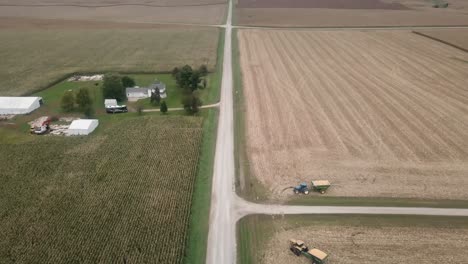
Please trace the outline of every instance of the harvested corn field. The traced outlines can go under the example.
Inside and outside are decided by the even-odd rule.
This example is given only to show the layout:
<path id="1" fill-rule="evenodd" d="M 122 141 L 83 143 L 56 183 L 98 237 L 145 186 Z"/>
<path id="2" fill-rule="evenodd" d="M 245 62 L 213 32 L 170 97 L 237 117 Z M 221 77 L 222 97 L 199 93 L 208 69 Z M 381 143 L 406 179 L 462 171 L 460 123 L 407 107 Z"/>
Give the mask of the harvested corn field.
<path id="1" fill-rule="evenodd" d="M 138 0 L 134 1 L 120 0 L 40 0 L 23 0 L 19 1 L 11 0 L 0 0 L 0 17 L 33 18 L 56 19 L 65 19 L 95 21 L 105 21 L 139 23 L 184 23 L 207 24 L 220 24 L 225 17 L 226 11 L 226 1 L 220 0 Z"/>
<path id="2" fill-rule="evenodd" d="M 468 230 L 467 219 L 462 217 L 386 216 L 342 216 L 318 215 L 316 216 L 287 216 L 283 218 L 277 218 L 269 216 L 250 216 L 241 220 L 240 225 L 240 238 L 245 243 L 241 250 L 241 257 L 250 257 L 252 261 L 245 261 L 241 263 L 276 264 L 290 263 L 305 264 L 311 264 L 310 260 L 303 256 L 298 257 L 289 250 L 289 238 L 302 239 L 309 248 L 317 248 L 329 254 L 327 263 L 360 264 L 380 263 L 384 264 L 399 263 L 419 263 L 423 264 L 440 263 L 466 263 L 466 253 Z M 249 228 L 242 232 L 245 227 Z"/>
<path id="3" fill-rule="evenodd" d="M 361 27 L 374 26 L 411 26 L 460 25 L 468 25 L 468 2 L 464 0 L 450 0 L 448 8 L 432 8 L 432 1 L 412 0 L 363 0 L 343 1 L 333 0 L 329 1 L 321 0 L 313 0 L 309 1 L 301 0 L 288 1 L 284 0 L 276 0 L 272 1 L 262 0 L 255 1 L 251 0 L 240 0 L 235 13 L 237 25 L 293 27 L 350 27 L 357 26 Z"/>
<path id="4" fill-rule="evenodd" d="M 468 92 L 466 85 L 468 78 L 468 54 L 446 45 L 409 32 L 347 32 L 267 30 L 243 30 L 239 32 L 240 56 L 246 112 L 246 145 L 251 174 L 272 191 L 272 198 L 285 198 L 284 188 L 295 185 L 299 182 L 320 179 L 330 180 L 334 185 L 327 193 L 332 196 L 423 198 L 434 199 L 468 199 L 466 188 L 468 184 Z"/>
<path id="5" fill-rule="evenodd" d="M 438 29 L 433 29 L 431 30 L 419 30 L 415 32 L 415 33 L 432 39 L 446 44 L 468 52 L 468 29 L 444 29 L 446 30 Z"/>
<path id="6" fill-rule="evenodd" d="M 97 131 L 88 137 L 36 137 L 25 143 L 0 144 L 0 235 L 0 263 L 183 263 L 192 199 L 202 136 L 201 118 L 189 117 L 152 117 L 148 116 L 101 124 Z"/>
<path id="7" fill-rule="evenodd" d="M 409 9 L 403 5 L 399 3 L 386 3 L 382 1 L 378 0 L 357 0 L 353 1 L 331 0 L 239 0 L 238 7 L 243 8 L 318 8 L 341 9 L 387 9 L 392 10 Z"/>

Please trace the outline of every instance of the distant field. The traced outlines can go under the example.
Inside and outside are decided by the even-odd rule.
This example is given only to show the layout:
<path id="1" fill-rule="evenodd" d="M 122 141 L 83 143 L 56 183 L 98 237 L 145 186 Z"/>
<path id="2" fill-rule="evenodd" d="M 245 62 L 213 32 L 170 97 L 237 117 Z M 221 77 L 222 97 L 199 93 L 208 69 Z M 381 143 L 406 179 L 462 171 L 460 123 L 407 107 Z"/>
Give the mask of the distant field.
<path id="1" fill-rule="evenodd" d="M 94 133 L 87 137 L 35 137 L 27 142 L 0 144 L 0 241 L 0 263 L 183 263 L 191 207 L 192 195 L 196 174 L 202 134 L 202 117 L 169 117 L 147 116 L 135 118 L 123 118 L 120 122 L 102 123 Z"/>
<path id="2" fill-rule="evenodd" d="M 329 1 L 321 0 L 296 0 L 292 1 L 280 0 L 269 1 L 265 0 L 238 0 L 235 12 L 237 24 L 242 25 L 276 26 L 283 27 L 289 26 L 300 27 L 339 27 L 362 26 L 397 26 L 420 25 L 468 25 L 468 2 L 461 0 L 451 0 L 448 8 L 431 8 L 431 1 L 417 0 L 400 0 L 396 1 L 384 0 L 367 0 L 345 1 L 333 0 Z"/>
<path id="3" fill-rule="evenodd" d="M 140 0 L 134 1 L 112 0 L 108 1 L 102 0 L 95 1 L 87 0 L 54 0 L 50 1 L 44 0 L 22 0 L 18 1 L 8 0 L 0 0 L 0 17 L 44 18 L 49 19 L 66 19 L 77 20 L 100 21 L 151 23 L 185 23 L 208 24 L 220 24 L 225 17 L 226 9 L 227 8 L 226 1 L 220 0 L 152 0 L 146 1 Z"/>
<path id="4" fill-rule="evenodd" d="M 468 29 L 444 29 L 446 30 L 441 29 L 437 30 L 438 29 L 433 29 L 431 30 L 418 30 L 417 32 L 429 37 L 459 48 L 463 49 L 468 52 Z"/>
<path id="5" fill-rule="evenodd" d="M 241 219 L 239 224 L 240 258 L 240 264 L 281 264 L 286 263 L 311 264 L 310 260 L 303 256 L 298 257 L 289 250 L 289 238 L 301 239 L 310 247 L 316 247 L 329 254 L 328 263 L 359 264 L 365 264 L 380 263 L 384 264 L 401 263 L 419 263 L 423 264 L 440 263 L 466 263 L 466 253 L 468 230 L 468 219 L 463 217 L 411 216 L 366 216 L 350 215 L 346 216 L 332 215 L 320 215 L 275 217 L 259 215 L 254 215 Z"/>
<path id="6" fill-rule="evenodd" d="M 397 10 L 406 9 L 408 8 L 399 3 L 385 3 L 384 1 L 376 0 L 357 0 L 353 1 L 333 0 L 238 0 L 238 6 L 242 8 L 311 8 L 319 8 L 342 9 L 376 9 Z"/>
<path id="7" fill-rule="evenodd" d="M 193 27 L 189 28 L 170 27 L 150 29 L 81 29 L 77 28 L 69 29 L 52 29 L 48 30 L 34 29 L 0 29 L 0 54 L 2 61 L 0 68 L 0 95 L 22 95 L 46 86 L 67 74 L 75 72 L 101 72 L 112 71 L 145 72 L 170 71 L 173 67 L 187 64 L 194 65 L 207 64 L 210 69 L 214 69 L 216 62 L 216 56 L 219 33 L 218 29 Z"/>
<path id="8" fill-rule="evenodd" d="M 251 173 L 272 192 L 272 198 L 287 198 L 293 192 L 282 190 L 303 181 L 309 182 L 315 179 L 327 179 L 336 184 L 327 192 L 327 196 L 366 197 L 378 197 L 467 200 L 468 172 L 468 92 L 466 88 L 468 74 L 468 53 L 410 32 L 398 31 L 378 31 L 368 32 L 346 31 L 239 30 L 240 59 L 243 78 L 243 91 L 246 109 L 245 119 L 248 162 Z"/>

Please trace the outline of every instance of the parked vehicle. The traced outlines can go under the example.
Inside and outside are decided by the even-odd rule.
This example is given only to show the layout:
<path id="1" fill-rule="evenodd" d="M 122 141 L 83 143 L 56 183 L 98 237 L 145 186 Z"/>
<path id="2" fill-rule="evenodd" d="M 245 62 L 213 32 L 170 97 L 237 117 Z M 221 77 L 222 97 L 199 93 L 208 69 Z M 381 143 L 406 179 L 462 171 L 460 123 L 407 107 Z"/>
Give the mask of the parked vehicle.
<path id="1" fill-rule="evenodd" d="M 109 113 L 123 113 L 128 112 L 127 106 L 125 105 L 117 105 L 113 106 L 106 106 L 106 112 Z"/>

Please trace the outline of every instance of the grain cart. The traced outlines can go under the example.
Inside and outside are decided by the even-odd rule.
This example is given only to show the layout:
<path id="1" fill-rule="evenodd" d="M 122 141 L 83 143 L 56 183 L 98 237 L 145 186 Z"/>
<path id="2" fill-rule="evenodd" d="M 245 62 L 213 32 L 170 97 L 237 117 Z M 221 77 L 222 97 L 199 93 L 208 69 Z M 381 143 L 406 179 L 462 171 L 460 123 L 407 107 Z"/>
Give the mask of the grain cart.
<path id="1" fill-rule="evenodd" d="M 303 241 L 294 239 L 290 239 L 290 250 L 297 256 L 303 255 L 308 258 L 311 259 L 313 264 L 325 264 L 328 257 L 328 255 L 322 251 L 318 249 L 314 248 L 309 250 L 307 246 L 305 245 Z"/>
<path id="2" fill-rule="evenodd" d="M 327 180 L 315 180 L 317 181 L 312 181 L 312 186 L 314 191 L 321 192 L 319 193 L 324 194 L 326 191 L 331 185 L 329 181 Z"/>
<path id="3" fill-rule="evenodd" d="M 307 186 L 307 183 L 301 183 L 301 184 L 295 187 L 294 188 L 294 193 L 297 194 L 301 193 L 304 194 L 308 194 L 309 192 L 309 190 Z"/>

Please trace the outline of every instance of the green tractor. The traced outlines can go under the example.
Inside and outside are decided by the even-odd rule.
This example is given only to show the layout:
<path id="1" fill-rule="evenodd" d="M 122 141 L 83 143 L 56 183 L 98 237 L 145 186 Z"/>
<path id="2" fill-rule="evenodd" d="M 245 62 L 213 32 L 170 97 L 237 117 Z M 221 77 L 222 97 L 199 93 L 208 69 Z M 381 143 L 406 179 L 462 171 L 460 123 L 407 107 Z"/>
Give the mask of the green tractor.
<path id="1" fill-rule="evenodd" d="M 328 254 L 327 254 L 320 250 L 315 248 L 311 249 L 308 248 L 303 241 L 294 239 L 290 239 L 290 250 L 297 256 L 303 255 L 308 258 L 312 260 L 312 264 L 323 264 L 327 263 Z"/>

